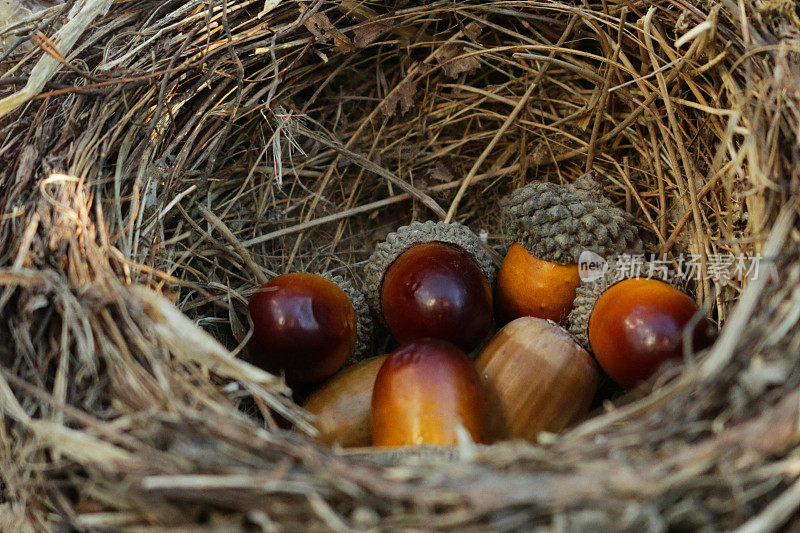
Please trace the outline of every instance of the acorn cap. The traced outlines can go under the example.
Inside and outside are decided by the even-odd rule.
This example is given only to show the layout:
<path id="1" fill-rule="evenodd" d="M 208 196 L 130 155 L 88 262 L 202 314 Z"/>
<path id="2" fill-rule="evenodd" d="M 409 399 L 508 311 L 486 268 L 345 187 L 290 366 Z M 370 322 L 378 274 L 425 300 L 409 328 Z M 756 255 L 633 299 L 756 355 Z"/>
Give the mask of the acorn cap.
<path id="1" fill-rule="evenodd" d="M 424 222 L 414 222 L 410 225 L 401 227 L 395 232 L 389 234 L 384 242 L 379 243 L 364 267 L 364 293 L 370 305 L 377 316 L 381 317 L 380 307 L 381 287 L 384 275 L 393 262 L 406 250 L 416 245 L 435 242 L 450 244 L 463 250 L 470 255 L 491 284 L 496 276 L 496 269 L 491 257 L 478 237 L 467 227 L 461 224 L 428 221 Z"/>
<path id="2" fill-rule="evenodd" d="M 613 205 L 612 201 L 603 196 L 601 186 L 588 174 L 567 185 L 536 181 L 514 191 L 500 203 L 504 233 L 508 245 L 517 242 L 526 248 L 532 256 L 559 264 L 576 264 L 581 253 L 587 250 L 603 256 L 624 252 L 639 253 L 644 251 L 643 244 L 631 215 Z"/>
<path id="3" fill-rule="evenodd" d="M 348 366 L 357 363 L 373 355 L 371 352 L 373 341 L 373 319 L 371 315 L 367 301 L 363 293 L 357 289 L 350 281 L 339 275 L 333 275 L 329 273 L 319 274 L 326 279 L 336 284 L 344 291 L 354 308 L 357 322 L 357 334 L 356 341 L 353 351 L 344 366 Z"/>
<path id="4" fill-rule="evenodd" d="M 664 264 L 653 261 L 644 260 L 641 255 L 618 254 L 610 257 L 606 260 L 607 267 L 602 274 L 598 272 L 596 276 L 590 276 L 581 271 L 581 283 L 576 291 L 576 296 L 573 303 L 573 308 L 568 317 L 568 329 L 583 346 L 589 349 L 588 328 L 590 316 L 600 296 L 613 285 L 626 279 L 641 278 L 648 278 L 667 283 L 679 289 L 676 285 L 671 272 Z"/>

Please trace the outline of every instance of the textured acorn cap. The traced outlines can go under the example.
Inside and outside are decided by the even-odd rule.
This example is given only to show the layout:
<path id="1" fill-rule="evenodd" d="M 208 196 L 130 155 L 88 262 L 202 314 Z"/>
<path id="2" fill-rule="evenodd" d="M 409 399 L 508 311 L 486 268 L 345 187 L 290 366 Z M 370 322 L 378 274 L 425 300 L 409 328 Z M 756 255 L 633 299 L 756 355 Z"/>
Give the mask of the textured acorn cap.
<path id="1" fill-rule="evenodd" d="M 328 273 L 320 275 L 336 284 L 345 292 L 354 308 L 357 322 L 357 334 L 356 343 L 350 356 L 344 366 L 349 366 L 359 362 L 373 355 L 371 352 L 373 341 L 373 321 L 367 301 L 363 293 L 356 288 L 350 281 L 339 275 L 334 275 Z"/>
<path id="2" fill-rule="evenodd" d="M 614 206 L 610 200 L 603 195 L 599 184 L 587 174 L 571 184 L 565 185 L 536 181 L 514 191 L 500 203 L 504 235 L 508 245 L 517 242 L 526 248 L 534 257 L 560 264 L 577 263 L 581 253 L 587 250 L 603 256 L 624 252 L 643 253 L 643 243 L 634 224 L 632 215 Z"/>
<path id="3" fill-rule="evenodd" d="M 379 243 L 364 268 L 364 293 L 375 314 L 381 318 L 380 304 L 381 287 L 384 275 L 389 266 L 405 251 L 415 245 L 437 242 L 451 244 L 463 250 L 470 255 L 491 284 L 496 276 L 496 269 L 491 257 L 477 236 L 467 227 L 461 224 L 427 221 L 425 222 L 414 222 L 410 225 L 401 227 L 395 232 L 389 234 L 384 242 Z"/>
<path id="4" fill-rule="evenodd" d="M 665 277 L 661 275 L 664 270 L 662 264 L 651 261 L 643 260 L 639 269 L 635 273 L 631 267 L 631 256 L 620 254 L 607 258 L 607 268 L 602 276 L 591 280 L 582 276 L 581 283 L 576 292 L 576 296 L 573 303 L 573 308 L 568 317 L 568 329 L 583 346 L 590 350 L 588 335 L 588 325 L 591 314 L 600 296 L 613 285 L 624 280 L 638 277 L 653 279 L 667 283 L 679 289 L 675 284 L 669 269 L 665 272 L 669 275 Z"/>

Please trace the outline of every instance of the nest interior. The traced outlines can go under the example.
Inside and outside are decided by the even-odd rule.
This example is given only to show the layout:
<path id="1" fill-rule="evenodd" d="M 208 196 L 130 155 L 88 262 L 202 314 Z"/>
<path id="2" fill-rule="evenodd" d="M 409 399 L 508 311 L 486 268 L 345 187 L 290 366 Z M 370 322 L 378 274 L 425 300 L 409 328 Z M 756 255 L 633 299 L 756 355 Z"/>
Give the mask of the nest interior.
<path id="1" fill-rule="evenodd" d="M 77 0 L 17 9 L 0 27 L 0 340 L 0 530 L 125 529 L 144 531 L 191 527 L 212 530 L 451 528 L 513 530 L 538 525 L 560 530 L 773 529 L 799 519 L 800 287 L 796 222 L 800 111 L 800 20 L 793 4 L 776 0 L 435 1 L 422 5 L 409 1 Z M 715 346 L 559 436 L 545 435 L 539 444 L 512 443 L 360 456 L 319 448 L 309 436 L 310 421 L 281 380 L 246 363 L 241 354 L 248 328 L 244 302 L 258 284 L 277 272 L 323 271 L 360 281 L 362 263 L 387 232 L 413 220 L 455 220 L 468 225 L 500 251 L 498 199 L 531 179 L 569 182 L 591 170 L 615 203 L 635 215 L 654 253 L 696 257 L 700 275 L 685 285 L 724 327 Z M 740 278 L 713 271 L 720 258 L 730 256 L 762 257 L 760 275 Z"/>

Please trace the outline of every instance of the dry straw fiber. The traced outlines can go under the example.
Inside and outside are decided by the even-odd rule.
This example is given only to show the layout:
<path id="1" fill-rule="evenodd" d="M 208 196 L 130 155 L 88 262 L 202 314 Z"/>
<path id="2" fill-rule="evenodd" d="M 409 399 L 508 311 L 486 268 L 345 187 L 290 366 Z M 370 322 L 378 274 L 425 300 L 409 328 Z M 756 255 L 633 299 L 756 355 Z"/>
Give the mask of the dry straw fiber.
<path id="1" fill-rule="evenodd" d="M 775 0 L 441 0 L 435 1 L 75 0 L 25 6 L 21 14 L 0 22 L 0 339 L 0 528 L 4 531 L 89 530 L 180 531 L 408 529 L 527 530 L 535 525 L 560 531 L 706 529 L 765 531 L 800 525 L 800 252 L 796 218 L 800 155 L 800 24 L 794 3 Z M 605 408 L 593 419 L 537 445 L 518 443 L 405 453 L 349 454 L 316 447 L 309 420 L 280 379 L 249 365 L 240 353 L 249 331 L 244 303 L 261 279 L 290 270 L 325 271 L 359 280 L 365 258 L 384 235 L 410 220 L 451 219 L 469 225 L 502 254 L 497 204 L 512 189 L 533 179 L 570 182 L 590 170 L 616 204 L 635 216 L 652 252 L 695 255 L 704 275 L 720 254 L 762 256 L 761 273 L 754 281 L 701 276 L 686 286 L 724 327 L 712 349 Z"/>

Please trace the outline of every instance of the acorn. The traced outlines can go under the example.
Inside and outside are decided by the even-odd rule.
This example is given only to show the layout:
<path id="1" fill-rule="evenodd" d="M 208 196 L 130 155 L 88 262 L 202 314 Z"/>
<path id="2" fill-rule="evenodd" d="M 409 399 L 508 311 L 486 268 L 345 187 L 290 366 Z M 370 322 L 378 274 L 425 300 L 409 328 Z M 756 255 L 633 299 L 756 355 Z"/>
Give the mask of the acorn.
<path id="1" fill-rule="evenodd" d="M 574 308 L 569 318 L 571 331 L 585 346 L 589 347 L 603 370 L 621 387 L 629 389 L 648 379 L 667 361 L 681 361 L 684 357 L 684 332 L 698 313 L 698 305 L 690 296 L 667 282 L 657 279 L 634 277 L 620 279 L 612 273 L 619 270 L 616 258 L 610 258 L 607 274 L 592 281 L 585 280 L 578 289 Z M 705 317 L 700 317 L 692 327 L 690 351 L 699 351 L 713 343 L 714 331 L 711 322 Z"/>
<path id="2" fill-rule="evenodd" d="M 505 238 L 509 249 L 498 273 L 495 292 L 497 313 L 504 322 L 523 316 L 532 316 L 566 324 L 580 280 L 578 262 L 582 252 L 592 252 L 602 257 L 612 254 L 625 252 L 636 253 L 643 251 L 643 244 L 630 214 L 614 206 L 610 200 L 602 195 L 600 185 L 587 174 L 570 184 L 565 185 L 536 181 L 514 191 L 500 203 Z"/>
<path id="3" fill-rule="evenodd" d="M 489 439 L 495 441 L 510 438 L 518 438 L 535 441 L 540 431 L 557 432 L 581 420 L 589 410 L 597 388 L 599 369 L 589 353 L 564 329 L 552 321 L 530 317 L 521 317 L 509 323 L 496 334 L 483 349 L 474 363 L 487 393 L 490 418 Z"/>
<path id="4" fill-rule="evenodd" d="M 292 385 L 317 383 L 331 376 L 349 360 L 359 361 L 367 351 L 371 335 L 371 320 L 365 298 L 350 283 L 339 277 L 329 277 L 307 273 L 289 273 L 272 278 L 251 296 L 248 307 L 254 330 L 249 345 L 250 358 L 255 365 L 277 374 L 283 372 L 288 383 Z"/>
<path id="5" fill-rule="evenodd" d="M 458 428 L 463 427 L 475 443 L 485 443 L 487 426 L 486 398 L 481 382 L 471 361 L 464 352 L 449 342 L 436 339 L 420 339 L 402 346 L 389 355 L 379 370 L 374 386 L 371 405 L 372 432 L 373 444 L 377 446 L 402 446 L 427 444 L 450 445 L 458 443 Z"/>
<path id="6" fill-rule="evenodd" d="M 365 267 L 365 279 L 364 292 L 373 309 L 400 344 L 427 337 L 446 340 L 469 352 L 488 336 L 493 324 L 493 309 L 491 283 L 494 278 L 495 268 L 491 258 L 479 239 L 471 230 L 459 223 L 416 222 L 400 228 L 377 246 Z"/>
<path id="7" fill-rule="evenodd" d="M 371 446 L 371 415 L 370 407 L 376 376 L 387 356 L 383 355 L 364 360 L 339 372 L 306 399 L 303 407 L 315 416 L 315 426 L 318 431 L 317 440 L 321 443 L 329 446 L 337 444 L 343 447 Z"/>

